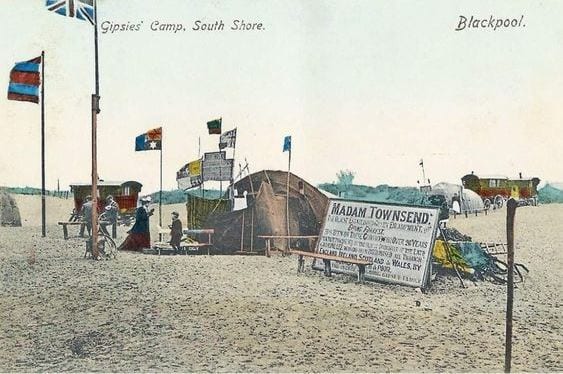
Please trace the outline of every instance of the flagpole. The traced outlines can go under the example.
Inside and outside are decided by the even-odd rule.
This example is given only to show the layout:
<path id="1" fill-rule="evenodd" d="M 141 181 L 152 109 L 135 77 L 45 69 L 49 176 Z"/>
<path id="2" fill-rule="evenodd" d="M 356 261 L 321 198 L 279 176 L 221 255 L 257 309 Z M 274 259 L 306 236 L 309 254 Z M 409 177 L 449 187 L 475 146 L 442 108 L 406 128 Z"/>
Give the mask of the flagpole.
<path id="1" fill-rule="evenodd" d="M 162 179 L 163 181 L 162 172 L 162 158 L 163 160 L 162 153 L 162 137 L 161 137 L 160 158 L 160 181 L 159 202 L 159 225 L 162 229 Z M 159 233 L 159 241 L 162 241 L 162 233 Z"/>
<path id="2" fill-rule="evenodd" d="M 92 173 L 91 177 L 92 183 L 92 224 L 91 230 L 92 236 L 92 255 L 94 259 L 97 259 L 99 255 L 98 248 L 98 208 L 97 185 L 98 176 L 97 169 L 97 115 L 100 111 L 99 106 L 99 79 L 98 56 L 98 43 L 97 20 L 97 1 L 93 0 L 94 16 L 94 46 L 95 68 L 95 94 L 92 95 Z"/>
<path id="3" fill-rule="evenodd" d="M 233 161 L 231 171 L 230 185 L 231 183 L 230 190 L 230 195 L 231 200 L 232 208 L 234 208 L 234 170 L 235 164 L 236 146 L 236 142 L 237 130 L 235 127 L 235 142 L 233 146 Z"/>
<path id="4" fill-rule="evenodd" d="M 45 54 L 42 50 L 41 57 L 41 80 L 42 78 L 41 85 L 41 169 L 42 191 L 41 195 L 42 197 L 41 205 L 42 209 L 42 237 L 46 237 L 46 212 L 45 189 L 45 107 L 44 102 L 45 94 L 44 96 L 45 74 Z"/>
<path id="5" fill-rule="evenodd" d="M 288 165 L 287 179 L 286 200 L 286 211 L 287 233 L 288 237 L 287 244 L 288 247 L 287 250 L 289 254 L 290 246 L 290 228 L 289 207 L 289 190 L 290 176 L 291 154 L 292 150 L 290 149 L 293 147 L 289 146 Z"/>

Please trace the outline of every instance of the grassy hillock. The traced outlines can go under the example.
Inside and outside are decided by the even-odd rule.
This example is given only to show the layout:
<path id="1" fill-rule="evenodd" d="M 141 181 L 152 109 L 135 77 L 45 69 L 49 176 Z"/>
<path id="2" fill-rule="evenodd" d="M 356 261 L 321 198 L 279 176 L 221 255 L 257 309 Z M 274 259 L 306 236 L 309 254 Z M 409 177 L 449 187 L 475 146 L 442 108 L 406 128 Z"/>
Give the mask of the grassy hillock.
<path id="1" fill-rule="evenodd" d="M 385 202 L 409 204 L 424 204 L 424 195 L 417 187 L 397 187 L 386 185 L 381 185 L 374 187 L 363 185 L 356 185 L 352 184 L 348 186 L 345 191 L 341 191 L 341 186 L 334 183 L 324 183 L 317 186 L 319 188 L 338 196 L 340 192 L 340 196 L 345 198 L 373 202 Z"/>
<path id="2" fill-rule="evenodd" d="M 184 190 L 176 189 L 177 190 L 162 191 L 162 204 L 169 204 L 186 203 L 186 192 Z M 194 189 L 188 192 L 191 196 L 203 197 L 210 199 L 218 199 L 220 196 L 220 190 L 212 190 L 206 189 L 204 190 Z M 150 194 L 151 198 L 154 203 L 159 203 L 160 199 L 160 192 L 158 191 Z"/>

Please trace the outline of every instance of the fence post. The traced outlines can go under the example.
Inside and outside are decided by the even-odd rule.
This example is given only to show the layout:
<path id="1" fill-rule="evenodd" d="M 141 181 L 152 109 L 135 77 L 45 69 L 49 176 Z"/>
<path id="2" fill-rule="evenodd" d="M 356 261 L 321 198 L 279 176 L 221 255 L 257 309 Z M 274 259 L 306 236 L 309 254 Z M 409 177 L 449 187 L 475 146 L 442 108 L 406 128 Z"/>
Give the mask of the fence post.
<path id="1" fill-rule="evenodd" d="M 512 325 L 513 309 L 514 279 L 514 222 L 517 205 L 516 199 L 510 198 L 507 203 L 507 219 L 506 223 L 507 241 L 507 263 L 508 267 L 507 288 L 506 326 L 505 339 L 505 362 L 504 369 L 505 373 L 511 373 L 512 337 Z"/>

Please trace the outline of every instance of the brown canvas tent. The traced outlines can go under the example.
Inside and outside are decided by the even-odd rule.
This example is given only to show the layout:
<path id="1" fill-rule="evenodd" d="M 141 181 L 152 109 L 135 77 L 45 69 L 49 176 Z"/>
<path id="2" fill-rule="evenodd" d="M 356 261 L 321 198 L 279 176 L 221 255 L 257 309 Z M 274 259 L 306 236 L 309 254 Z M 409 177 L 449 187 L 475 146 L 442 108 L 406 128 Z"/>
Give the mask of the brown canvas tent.
<path id="1" fill-rule="evenodd" d="M 247 176 L 236 183 L 234 187 L 238 195 L 246 195 L 247 208 L 241 210 L 210 214 L 205 221 L 204 227 L 215 229 L 214 248 L 218 253 L 232 253 L 237 251 L 248 252 L 262 251 L 265 245 L 264 240 L 257 237 L 261 235 L 287 235 L 286 196 L 288 174 L 284 171 L 263 170 Z M 289 178 L 289 231 L 291 235 L 318 235 L 329 199 L 316 188 L 299 177 L 290 173 Z M 276 248 L 285 249 L 287 245 L 287 240 L 278 240 L 273 243 Z M 306 246 L 305 242 L 295 241 L 290 244 L 294 247 Z"/>

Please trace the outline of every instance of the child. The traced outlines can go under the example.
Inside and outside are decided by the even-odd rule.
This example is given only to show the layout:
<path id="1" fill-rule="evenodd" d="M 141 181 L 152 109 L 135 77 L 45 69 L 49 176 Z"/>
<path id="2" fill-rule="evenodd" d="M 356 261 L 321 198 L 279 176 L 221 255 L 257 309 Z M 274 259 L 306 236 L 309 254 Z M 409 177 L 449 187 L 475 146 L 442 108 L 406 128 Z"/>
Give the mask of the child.
<path id="1" fill-rule="evenodd" d="M 182 224 L 179 218 L 179 213 L 174 211 L 171 215 L 172 217 L 172 224 L 168 226 L 171 229 L 170 234 L 170 244 L 174 250 L 174 254 L 179 254 L 180 244 L 181 238 L 183 234 L 182 229 Z"/>

